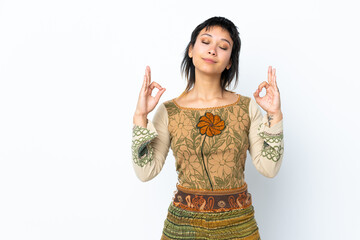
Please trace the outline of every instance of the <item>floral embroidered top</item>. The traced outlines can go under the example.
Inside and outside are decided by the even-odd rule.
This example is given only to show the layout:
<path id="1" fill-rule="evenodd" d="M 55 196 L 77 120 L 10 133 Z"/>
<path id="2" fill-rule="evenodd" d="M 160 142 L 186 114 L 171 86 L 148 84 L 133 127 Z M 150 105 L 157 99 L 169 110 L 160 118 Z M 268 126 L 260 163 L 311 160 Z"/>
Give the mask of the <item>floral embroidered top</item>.
<path id="1" fill-rule="evenodd" d="M 218 189 L 229 189 L 241 187 L 245 182 L 244 178 L 245 162 L 248 149 L 251 156 L 253 164 L 260 173 L 267 177 L 274 177 L 278 172 L 282 161 L 284 148 L 283 133 L 283 120 L 269 127 L 267 115 L 263 116 L 257 103 L 251 98 L 238 94 L 238 100 L 234 103 L 224 106 L 209 108 L 187 108 L 179 106 L 174 99 L 166 101 L 159 105 L 152 121 L 148 120 L 147 128 L 135 125 L 133 126 L 132 145 L 132 154 L 134 170 L 140 180 L 147 181 L 155 177 L 161 170 L 171 146 L 176 162 L 176 168 L 178 175 L 178 184 L 188 188 L 213 190 Z"/>

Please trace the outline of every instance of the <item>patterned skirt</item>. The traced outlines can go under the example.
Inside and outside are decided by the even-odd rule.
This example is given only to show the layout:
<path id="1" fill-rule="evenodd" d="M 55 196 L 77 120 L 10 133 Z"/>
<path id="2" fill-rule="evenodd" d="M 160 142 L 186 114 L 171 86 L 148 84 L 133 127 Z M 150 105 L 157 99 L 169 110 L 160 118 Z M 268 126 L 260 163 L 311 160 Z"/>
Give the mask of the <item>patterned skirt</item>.
<path id="1" fill-rule="evenodd" d="M 254 209 L 252 205 L 251 196 L 247 191 L 247 184 L 245 183 L 241 188 L 225 190 L 216 190 L 212 191 L 206 190 L 190 189 L 177 185 L 177 190 L 173 199 L 168 209 L 167 219 L 165 220 L 161 240 L 175 239 L 183 240 L 188 239 L 215 239 L 219 240 L 230 239 L 253 240 L 260 240 L 260 237 L 257 224 L 254 217 Z"/>

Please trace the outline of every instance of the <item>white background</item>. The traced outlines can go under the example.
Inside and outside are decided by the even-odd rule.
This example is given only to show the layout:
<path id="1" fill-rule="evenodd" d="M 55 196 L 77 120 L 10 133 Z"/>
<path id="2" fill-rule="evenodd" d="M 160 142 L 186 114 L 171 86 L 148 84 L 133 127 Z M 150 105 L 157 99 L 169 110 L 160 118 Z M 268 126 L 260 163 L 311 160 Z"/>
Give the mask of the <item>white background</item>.
<path id="1" fill-rule="evenodd" d="M 250 97 L 260 83 L 266 80 L 268 65 L 276 68 L 284 121 L 285 153 L 280 173 L 274 179 L 266 178 L 257 172 L 248 156 L 245 173 L 262 239 L 268 240 L 291 239 L 358 239 L 359 208 L 359 120 L 358 105 L 360 40 L 358 26 L 360 19 L 355 1 L 306 0 L 298 1 L 134 1 L 86 0 L 32 1 L 0 0 L 0 240 L 23 239 L 92 239 L 159 239 L 176 184 L 175 161 L 171 151 L 161 173 L 154 180 L 144 183 L 137 179 L 131 165 L 131 139 L 132 119 L 146 64 L 152 68 L 152 79 L 167 89 L 160 102 L 179 96 L 187 84 L 180 74 L 180 63 L 191 33 L 198 24 L 213 16 L 226 16 L 238 26 L 242 43 L 240 57 L 240 79 L 236 92 Z"/>

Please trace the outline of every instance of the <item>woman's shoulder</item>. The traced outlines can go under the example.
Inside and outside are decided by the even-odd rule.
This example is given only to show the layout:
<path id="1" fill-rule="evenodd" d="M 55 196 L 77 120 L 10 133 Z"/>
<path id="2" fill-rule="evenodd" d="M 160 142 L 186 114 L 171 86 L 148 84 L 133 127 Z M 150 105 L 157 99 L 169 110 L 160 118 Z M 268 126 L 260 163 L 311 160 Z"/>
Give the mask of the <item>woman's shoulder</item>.
<path id="1" fill-rule="evenodd" d="M 176 106 L 173 100 L 176 98 L 170 98 L 172 99 L 168 99 L 161 102 L 159 102 L 158 106 L 159 110 L 168 112 L 172 109 L 176 108 Z"/>
<path id="2" fill-rule="evenodd" d="M 240 92 L 234 92 L 230 91 L 233 93 L 237 95 L 238 96 L 239 104 L 246 104 L 248 106 L 252 100 L 252 98 L 248 96 L 243 94 Z"/>
<path id="3" fill-rule="evenodd" d="M 170 98 L 172 99 L 165 100 L 159 104 L 162 105 L 166 108 L 174 104 L 173 99 L 174 101 L 174 98 Z"/>
<path id="4" fill-rule="evenodd" d="M 251 97 L 248 96 L 239 91 L 235 91 L 227 90 L 227 92 L 232 94 L 235 95 L 240 96 L 242 98 L 246 98 L 250 99 Z"/>

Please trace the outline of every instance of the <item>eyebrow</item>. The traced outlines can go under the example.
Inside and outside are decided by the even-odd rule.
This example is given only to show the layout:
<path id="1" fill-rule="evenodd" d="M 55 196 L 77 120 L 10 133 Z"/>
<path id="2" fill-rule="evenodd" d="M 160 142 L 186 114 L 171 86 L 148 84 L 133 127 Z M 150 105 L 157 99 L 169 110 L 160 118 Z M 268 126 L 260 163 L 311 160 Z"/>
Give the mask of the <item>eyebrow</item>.
<path id="1" fill-rule="evenodd" d="M 221 40 L 228 42 L 231 47 L 231 43 L 226 39 L 222 38 Z M 211 37 L 212 37 L 212 35 L 205 33 L 200 36 L 207 35 Z"/>

